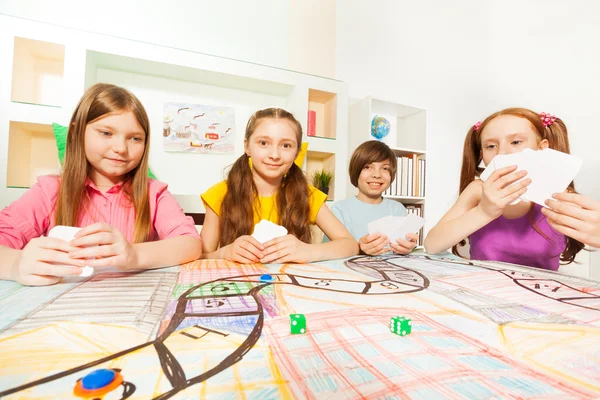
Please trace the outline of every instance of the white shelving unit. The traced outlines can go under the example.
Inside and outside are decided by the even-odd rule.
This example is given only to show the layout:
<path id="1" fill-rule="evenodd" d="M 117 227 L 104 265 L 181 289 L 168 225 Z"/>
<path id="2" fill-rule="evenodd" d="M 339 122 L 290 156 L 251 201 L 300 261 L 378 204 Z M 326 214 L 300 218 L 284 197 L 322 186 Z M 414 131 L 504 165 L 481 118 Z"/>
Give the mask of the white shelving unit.
<path id="1" fill-rule="evenodd" d="M 367 97 L 363 99 L 350 99 L 349 127 L 350 131 L 350 145 L 349 154 L 362 143 L 369 140 L 378 140 L 371 136 L 371 121 L 376 115 L 381 116 L 388 120 L 390 124 L 390 131 L 388 135 L 381 139 L 394 151 L 399 161 L 402 157 L 426 159 L 426 110 L 379 99 L 374 97 Z M 425 183 L 425 196 L 398 195 L 399 193 L 392 195 L 384 195 L 384 197 L 400 202 L 407 207 L 420 206 L 422 215 L 426 216 L 426 190 L 427 186 Z M 357 191 L 353 186 L 347 185 L 349 191 L 348 195 L 355 195 Z M 397 168 L 401 168 L 400 161 Z"/>
<path id="2" fill-rule="evenodd" d="M 36 174 L 57 170 L 57 160 L 51 157 L 43 158 L 34 155 L 40 145 L 49 155 L 57 153 L 50 140 L 52 122 L 67 125 L 76 104 L 86 89 L 97 82 L 113 83 L 131 90 L 143 103 L 150 117 L 151 127 L 150 165 L 157 178 L 169 184 L 169 189 L 178 199 L 186 212 L 204 213 L 199 194 L 224 178 L 224 169 L 243 153 L 244 128 L 250 115 L 258 109 L 275 106 L 290 110 L 302 124 L 308 149 L 304 167 L 307 173 L 319 168 L 328 168 L 337 176 L 345 176 L 348 156 L 348 110 L 347 85 L 339 81 L 267 66 L 103 35 L 0 15 L 0 207 L 4 207 L 19 197 L 35 179 Z M 223 155 L 168 153 L 163 150 L 162 139 L 163 106 L 167 102 L 175 102 L 234 107 L 236 120 L 235 153 Z M 347 192 L 348 180 L 337 178 L 330 189 L 330 199 L 343 199 Z M 315 110 L 319 124 L 319 136 L 306 137 L 308 109 Z M 27 157 L 34 157 L 39 164 L 22 171 Z M 27 146 L 27 137 L 36 139 L 38 144 Z"/>

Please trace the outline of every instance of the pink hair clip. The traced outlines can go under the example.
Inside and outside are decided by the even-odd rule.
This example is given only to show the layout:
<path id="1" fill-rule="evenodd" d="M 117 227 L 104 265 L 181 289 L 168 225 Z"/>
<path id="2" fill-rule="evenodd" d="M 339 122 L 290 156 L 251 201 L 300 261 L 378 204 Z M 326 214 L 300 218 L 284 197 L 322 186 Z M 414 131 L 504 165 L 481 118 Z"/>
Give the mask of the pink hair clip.
<path id="1" fill-rule="evenodd" d="M 478 131 L 482 123 L 482 121 L 478 121 L 474 126 L 473 125 L 474 131 Z"/>
<path id="2" fill-rule="evenodd" d="M 541 120 L 545 128 L 546 127 L 550 126 L 556 121 L 557 117 L 548 113 L 542 112 L 540 115 Z"/>

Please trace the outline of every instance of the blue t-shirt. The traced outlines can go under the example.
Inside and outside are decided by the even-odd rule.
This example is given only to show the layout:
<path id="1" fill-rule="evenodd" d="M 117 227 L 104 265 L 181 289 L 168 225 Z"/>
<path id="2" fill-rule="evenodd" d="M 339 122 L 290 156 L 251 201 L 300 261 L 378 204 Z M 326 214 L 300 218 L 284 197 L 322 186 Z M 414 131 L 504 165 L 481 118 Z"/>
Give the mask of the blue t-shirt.
<path id="1" fill-rule="evenodd" d="M 387 216 L 407 216 L 407 209 L 399 202 L 383 198 L 382 202 L 378 204 L 371 204 L 363 202 L 353 197 L 334 203 L 331 209 L 333 213 L 343 224 L 357 241 L 362 237 L 368 234 L 368 223 Z M 329 238 L 324 234 L 322 242 L 328 242 Z"/>

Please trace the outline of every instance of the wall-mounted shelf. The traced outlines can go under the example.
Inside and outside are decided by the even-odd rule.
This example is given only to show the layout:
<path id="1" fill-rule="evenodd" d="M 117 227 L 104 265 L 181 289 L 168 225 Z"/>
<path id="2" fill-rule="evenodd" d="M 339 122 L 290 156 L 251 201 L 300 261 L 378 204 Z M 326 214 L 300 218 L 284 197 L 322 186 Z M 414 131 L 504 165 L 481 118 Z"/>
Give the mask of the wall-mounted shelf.
<path id="1" fill-rule="evenodd" d="M 309 110 L 307 134 L 312 136 L 323 138 L 335 139 L 337 130 L 336 126 L 337 116 L 337 94 L 313 89 L 309 89 L 309 102 L 308 106 Z M 311 119 L 310 112 L 314 112 L 314 131 L 311 127 Z M 314 132 L 315 135 L 310 134 Z"/>
<path id="2" fill-rule="evenodd" d="M 60 168 L 56 146 L 51 125 L 11 121 L 9 129 L 8 154 L 7 176 L 6 179 L 7 187 L 14 188 L 27 188 L 36 182 L 37 176 L 42 175 L 58 173 Z"/>
<path id="3" fill-rule="evenodd" d="M 63 45 L 18 37 L 14 37 L 13 65 L 11 101 L 58 107 L 62 105 L 65 50 Z"/>

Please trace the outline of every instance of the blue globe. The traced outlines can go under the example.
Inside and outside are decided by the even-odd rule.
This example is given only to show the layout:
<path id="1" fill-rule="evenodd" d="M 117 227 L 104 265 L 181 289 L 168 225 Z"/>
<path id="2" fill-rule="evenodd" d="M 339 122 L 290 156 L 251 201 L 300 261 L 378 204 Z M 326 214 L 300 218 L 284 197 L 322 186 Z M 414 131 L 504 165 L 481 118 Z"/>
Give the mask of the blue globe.
<path id="1" fill-rule="evenodd" d="M 388 135 L 390 131 L 390 123 L 387 119 L 381 116 L 377 115 L 372 119 L 371 126 L 371 136 L 380 141 Z"/>

